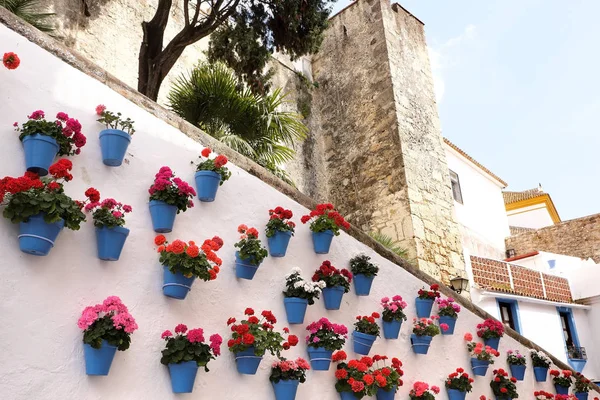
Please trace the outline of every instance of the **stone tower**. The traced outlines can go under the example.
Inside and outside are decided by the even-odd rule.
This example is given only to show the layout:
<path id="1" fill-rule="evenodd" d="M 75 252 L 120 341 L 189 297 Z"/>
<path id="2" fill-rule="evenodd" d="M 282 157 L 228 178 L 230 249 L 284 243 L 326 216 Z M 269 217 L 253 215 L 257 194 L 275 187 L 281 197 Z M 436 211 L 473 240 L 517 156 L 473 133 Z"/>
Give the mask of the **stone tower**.
<path id="1" fill-rule="evenodd" d="M 358 0 L 331 19 L 321 50 L 312 58 L 312 74 L 319 88 L 312 91 L 312 109 L 309 124 L 313 144 L 308 155 L 305 147 L 301 156 L 304 160 L 303 181 L 307 187 L 306 176 L 313 176 L 319 183 L 317 188 L 301 188 L 313 196 L 331 201 L 356 225 L 366 231 L 378 231 L 395 239 L 408 251 L 409 256 L 423 271 L 444 281 L 460 274 L 464 267 L 459 229 L 454 217 L 448 168 L 444 151 L 423 24 L 398 4 L 390 5 L 389 0 Z"/>

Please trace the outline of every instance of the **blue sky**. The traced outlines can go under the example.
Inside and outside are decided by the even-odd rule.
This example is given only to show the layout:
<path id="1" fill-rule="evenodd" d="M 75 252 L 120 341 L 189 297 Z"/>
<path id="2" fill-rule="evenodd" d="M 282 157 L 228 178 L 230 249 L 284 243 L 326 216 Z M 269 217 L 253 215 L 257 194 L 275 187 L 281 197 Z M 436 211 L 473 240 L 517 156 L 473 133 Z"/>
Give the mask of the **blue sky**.
<path id="1" fill-rule="evenodd" d="M 600 212 L 600 25 L 597 21 L 600 10 L 600 1 L 590 0 L 403 0 L 399 3 L 424 22 L 436 84 L 436 92 L 443 134 L 509 184 L 507 189 L 516 191 L 534 188 L 540 183 L 552 197 L 562 221 Z M 347 5 L 348 0 L 335 4 L 335 11 Z"/>

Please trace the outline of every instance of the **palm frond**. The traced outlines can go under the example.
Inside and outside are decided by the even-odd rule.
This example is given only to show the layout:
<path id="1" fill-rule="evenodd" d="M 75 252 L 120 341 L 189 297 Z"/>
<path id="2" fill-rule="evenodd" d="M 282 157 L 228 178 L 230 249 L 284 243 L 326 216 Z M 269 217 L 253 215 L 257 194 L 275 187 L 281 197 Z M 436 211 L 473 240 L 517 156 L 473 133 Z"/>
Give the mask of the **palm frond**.
<path id="1" fill-rule="evenodd" d="M 40 0 L 0 0 L 0 5 L 41 31 L 46 32 L 50 32 L 54 31 L 54 27 L 49 19 L 55 15 L 54 13 L 48 13 L 40 12 L 44 7 L 44 3 Z"/>
<path id="2" fill-rule="evenodd" d="M 242 154 L 251 158 L 290 184 L 291 178 L 279 165 L 293 159 L 295 152 L 293 146 L 297 142 L 305 139 L 308 131 L 299 114 L 279 110 L 285 104 L 285 96 L 279 88 L 272 93 L 264 96 L 253 93 L 242 85 L 233 72 L 223 64 L 217 63 L 212 64 L 202 63 L 188 74 L 177 78 L 168 96 L 169 106 L 177 114 Z"/>
<path id="3" fill-rule="evenodd" d="M 407 254 L 407 250 L 398 245 L 398 243 L 391 237 L 387 235 L 383 234 L 379 232 L 370 232 L 369 235 L 370 236 L 386 248 L 401 257 L 406 258 Z"/>

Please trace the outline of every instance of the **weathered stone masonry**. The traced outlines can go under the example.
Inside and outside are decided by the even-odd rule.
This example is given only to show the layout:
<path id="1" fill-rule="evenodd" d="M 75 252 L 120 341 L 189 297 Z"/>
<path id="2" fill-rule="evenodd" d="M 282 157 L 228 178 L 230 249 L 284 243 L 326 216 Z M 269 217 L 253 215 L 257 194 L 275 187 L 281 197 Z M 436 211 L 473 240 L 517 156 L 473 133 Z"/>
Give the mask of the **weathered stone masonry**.
<path id="1" fill-rule="evenodd" d="M 313 93 L 313 121 L 311 134 L 320 139 L 327 179 L 327 198 L 363 230 L 381 232 L 399 241 L 422 270 L 446 282 L 464 268 L 459 228 L 453 216 L 453 206 L 435 99 L 426 43 L 422 23 L 401 7 L 386 0 L 359 0 L 332 19 L 320 52 L 313 57 L 313 77 L 320 87 Z"/>
<path id="2" fill-rule="evenodd" d="M 578 257 L 585 259 L 592 258 L 596 263 L 600 262 L 600 213 L 588 216 L 563 222 L 550 226 L 539 229 L 521 233 L 511 236 L 506 239 L 506 248 L 515 250 L 517 255 L 525 254 L 536 250 Z"/>

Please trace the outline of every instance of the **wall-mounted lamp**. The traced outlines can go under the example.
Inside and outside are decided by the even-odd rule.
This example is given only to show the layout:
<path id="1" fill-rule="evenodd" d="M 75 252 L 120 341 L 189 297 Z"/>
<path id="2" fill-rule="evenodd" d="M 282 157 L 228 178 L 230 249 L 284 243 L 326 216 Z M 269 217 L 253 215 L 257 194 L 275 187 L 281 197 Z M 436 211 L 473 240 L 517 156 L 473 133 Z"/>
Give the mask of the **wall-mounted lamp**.
<path id="1" fill-rule="evenodd" d="M 450 280 L 451 287 L 455 292 L 459 294 L 463 291 L 466 291 L 468 287 L 469 283 L 468 279 L 461 277 L 456 277 Z"/>

